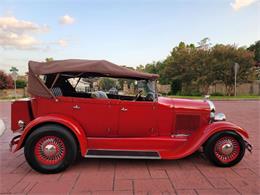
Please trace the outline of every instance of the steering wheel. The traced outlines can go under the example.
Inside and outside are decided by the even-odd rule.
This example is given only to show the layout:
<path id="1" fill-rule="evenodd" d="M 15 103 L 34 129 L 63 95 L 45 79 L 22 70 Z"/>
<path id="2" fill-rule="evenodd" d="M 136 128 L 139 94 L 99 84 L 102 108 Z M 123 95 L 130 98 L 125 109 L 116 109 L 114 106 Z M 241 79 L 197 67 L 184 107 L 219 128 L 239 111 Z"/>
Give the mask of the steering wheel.
<path id="1" fill-rule="evenodd" d="M 133 101 L 137 101 L 141 96 L 143 91 L 141 90 L 139 90 L 135 97 Z"/>

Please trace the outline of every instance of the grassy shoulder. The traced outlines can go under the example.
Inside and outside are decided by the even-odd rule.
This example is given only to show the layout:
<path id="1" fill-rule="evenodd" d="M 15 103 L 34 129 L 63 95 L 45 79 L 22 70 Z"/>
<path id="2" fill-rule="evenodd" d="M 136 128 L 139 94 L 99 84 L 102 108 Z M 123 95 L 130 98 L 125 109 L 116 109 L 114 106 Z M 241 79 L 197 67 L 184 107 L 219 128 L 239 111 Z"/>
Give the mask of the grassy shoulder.
<path id="1" fill-rule="evenodd" d="M 12 97 L 0 97 L 0 101 L 10 101 L 18 99 L 17 100 L 19 99 L 28 98 L 28 96 L 24 96 L 22 97 L 16 97 L 18 98 Z"/>
<path id="2" fill-rule="evenodd" d="M 210 99 L 213 100 L 260 100 L 260 96 L 255 96 L 245 95 L 243 96 L 210 96 Z M 193 99 L 202 99 L 205 97 L 201 96 L 167 96 L 173 98 L 178 98 Z"/>

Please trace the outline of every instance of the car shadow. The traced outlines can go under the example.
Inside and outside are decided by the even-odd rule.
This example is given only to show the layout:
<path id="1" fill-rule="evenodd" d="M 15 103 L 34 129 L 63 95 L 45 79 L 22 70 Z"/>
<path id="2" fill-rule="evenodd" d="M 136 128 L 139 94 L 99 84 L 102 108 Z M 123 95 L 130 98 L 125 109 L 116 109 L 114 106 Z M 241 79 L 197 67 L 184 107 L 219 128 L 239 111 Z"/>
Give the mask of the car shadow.
<path id="1" fill-rule="evenodd" d="M 95 170 L 107 170 L 110 168 L 116 167 L 129 168 L 129 167 L 138 169 L 143 167 L 154 167 L 160 169 L 174 168 L 174 167 L 178 168 L 186 165 L 199 166 L 212 166 L 205 156 L 203 152 L 199 151 L 196 151 L 196 152 L 184 158 L 180 159 L 171 160 L 163 159 L 148 159 L 150 160 L 144 159 L 120 159 L 98 158 L 83 158 L 83 157 L 77 160 L 74 165 L 71 166 L 70 169 L 77 169 L 92 168 Z"/>

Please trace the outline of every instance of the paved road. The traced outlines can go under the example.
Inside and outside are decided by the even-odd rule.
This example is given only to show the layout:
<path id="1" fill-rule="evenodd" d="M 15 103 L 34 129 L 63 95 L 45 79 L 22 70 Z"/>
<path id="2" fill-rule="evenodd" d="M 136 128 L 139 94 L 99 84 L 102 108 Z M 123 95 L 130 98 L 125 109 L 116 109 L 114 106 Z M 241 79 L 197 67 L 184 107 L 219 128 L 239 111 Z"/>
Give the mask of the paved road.
<path id="1" fill-rule="evenodd" d="M 32 170 L 25 161 L 22 150 L 14 154 L 8 152 L 8 143 L 12 135 L 10 131 L 10 103 L 0 103 L 0 118 L 4 119 L 7 124 L 7 130 L 4 135 L 0 138 L 0 164 L 1 168 L 0 177 L 0 193 L 25 193 L 34 194 L 43 193 L 54 194 L 58 193 L 65 194 L 148 194 L 260 194 L 260 134 L 260 101 L 219 101 L 215 103 L 218 111 L 226 113 L 228 120 L 234 122 L 247 129 L 250 133 L 251 137 L 250 141 L 254 146 L 254 150 L 253 154 L 246 153 L 244 160 L 237 165 L 231 168 L 219 168 L 212 165 L 204 158 L 202 154 L 197 153 L 185 159 L 168 161 L 164 160 L 122 160 L 100 159 L 85 159 L 78 162 L 63 173 L 52 175 L 42 175 Z"/>

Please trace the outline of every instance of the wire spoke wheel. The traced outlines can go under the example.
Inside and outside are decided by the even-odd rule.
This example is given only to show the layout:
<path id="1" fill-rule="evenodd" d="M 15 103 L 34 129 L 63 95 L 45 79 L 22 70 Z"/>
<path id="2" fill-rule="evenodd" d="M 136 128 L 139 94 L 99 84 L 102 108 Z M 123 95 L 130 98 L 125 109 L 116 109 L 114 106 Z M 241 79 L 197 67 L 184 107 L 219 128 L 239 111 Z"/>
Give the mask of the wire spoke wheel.
<path id="1" fill-rule="evenodd" d="M 64 158 L 66 154 L 66 148 L 63 140 L 60 138 L 56 136 L 44 136 L 37 141 L 35 146 L 34 153 L 37 160 L 41 163 L 45 165 L 55 165 L 60 163 Z"/>
<path id="2" fill-rule="evenodd" d="M 238 142 L 234 137 L 229 136 L 225 136 L 216 141 L 216 143 L 214 149 L 214 153 L 218 159 L 219 160 L 224 163 L 228 163 L 231 162 L 237 158 L 240 152 L 240 146 Z"/>
<path id="3" fill-rule="evenodd" d="M 70 130 L 64 127 L 57 124 L 45 124 L 35 129 L 29 136 L 26 140 L 24 148 L 24 153 L 26 160 L 33 169 L 39 172 L 48 174 L 57 173 L 62 171 L 69 167 L 75 160 L 78 153 L 77 142 Z"/>
<path id="4" fill-rule="evenodd" d="M 240 135 L 235 132 L 231 131 L 222 131 L 224 132 L 219 132 L 215 134 L 209 138 L 204 146 L 204 151 L 209 160 L 214 164 L 221 167 L 230 167 L 240 162 L 242 159 L 245 153 L 245 143 L 243 139 Z"/>

